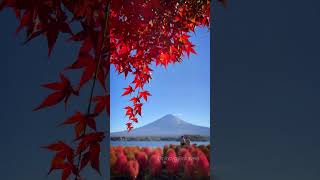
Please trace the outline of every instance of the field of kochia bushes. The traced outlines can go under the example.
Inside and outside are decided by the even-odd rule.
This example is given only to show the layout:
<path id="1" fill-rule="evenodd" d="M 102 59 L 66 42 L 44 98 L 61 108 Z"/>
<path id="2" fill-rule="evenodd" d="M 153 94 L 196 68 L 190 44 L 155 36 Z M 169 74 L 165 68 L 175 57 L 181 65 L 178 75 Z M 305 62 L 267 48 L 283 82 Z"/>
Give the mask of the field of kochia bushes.
<path id="1" fill-rule="evenodd" d="M 182 179 L 203 180 L 210 179 L 210 145 L 202 145 L 198 146 L 194 145 L 189 146 L 165 145 L 164 148 L 156 148 L 132 146 L 111 146 L 110 153 L 110 165 L 111 179 L 114 180 L 123 179 L 140 180 L 153 180 L 168 179 L 173 180 Z"/>

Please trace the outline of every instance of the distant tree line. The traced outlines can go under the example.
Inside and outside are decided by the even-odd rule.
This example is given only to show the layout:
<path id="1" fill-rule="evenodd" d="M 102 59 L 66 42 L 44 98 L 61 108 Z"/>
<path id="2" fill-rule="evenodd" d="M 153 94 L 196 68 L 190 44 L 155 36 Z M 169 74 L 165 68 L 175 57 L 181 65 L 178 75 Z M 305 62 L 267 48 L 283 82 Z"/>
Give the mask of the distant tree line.
<path id="1" fill-rule="evenodd" d="M 110 137 L 111 141 L 180 141 L 180 136 L 168 137 L 150 136 L 144 136 L 128 137 L 124 137 L 118 136 L 120 137 Z M 184 136 L 192 141 L 209 141 L 210 139 L 211 138 L 207 136 L 195 135 L 184 135 Z"/>

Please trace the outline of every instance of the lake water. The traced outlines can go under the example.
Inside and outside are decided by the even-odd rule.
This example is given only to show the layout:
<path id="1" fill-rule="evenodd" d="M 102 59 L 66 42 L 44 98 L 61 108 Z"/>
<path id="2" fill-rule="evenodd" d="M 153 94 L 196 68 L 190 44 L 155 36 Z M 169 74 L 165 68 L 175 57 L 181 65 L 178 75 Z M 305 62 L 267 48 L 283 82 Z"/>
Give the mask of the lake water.
<path id="1" fill-rule="evenodd" d="M 132 146 L 149 147 L 164 147 L 164 145 L 169 144 L 167 145 L 171 144 L 180 145 L 180 142 L 178 141 L 110 141 L 111 145 L 114 146 Z M 210 144 L 210 141 L 192 141 L 191 144 L 203 145 L 207 145 Z"/>

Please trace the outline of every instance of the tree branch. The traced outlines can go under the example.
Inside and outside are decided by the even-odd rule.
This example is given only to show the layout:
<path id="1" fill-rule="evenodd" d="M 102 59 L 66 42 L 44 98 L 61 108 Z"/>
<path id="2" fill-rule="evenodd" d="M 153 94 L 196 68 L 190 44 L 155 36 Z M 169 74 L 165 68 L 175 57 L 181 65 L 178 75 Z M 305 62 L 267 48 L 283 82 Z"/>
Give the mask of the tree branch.
<path id="1" fill-rule="evenodd" d="M 105 9 L 104 23 L 102 27 L 103 34 L 100 49 L 98 53 L 98 57 L 97 55 L 96 58 L 97 63 L 94 75 L 93 82 L 91 88 L 90 94 L 87 111 L 87 115 L 89 115 L 91 112 L 91 108 L 93 96 L 94 91 L 97 78 L 100 67 L 101 62 L 102 58 L 102 53 L 105 47 L 105 42 L 107 38 L 107 35 L 109 38 L 109 30 L 108 21 L 110 5 L 110 0 L 107 0 L 106 6 Z M 77 175 L 74 180 L 78 180 L 78 177 L 80 177 L 80 165 L 82 157 L 82 152 L 80 152 L 78 160 L 77 169 Z M 82 135 L 85 135 L 86 133 L 87 125 L 85 125 L 84 131 Z M 108 39 L 107 47 L 109 47 L 109 41 Z M 108 60 L 110 56 L 110 55 L 109 51 L 108 54 Z"/>

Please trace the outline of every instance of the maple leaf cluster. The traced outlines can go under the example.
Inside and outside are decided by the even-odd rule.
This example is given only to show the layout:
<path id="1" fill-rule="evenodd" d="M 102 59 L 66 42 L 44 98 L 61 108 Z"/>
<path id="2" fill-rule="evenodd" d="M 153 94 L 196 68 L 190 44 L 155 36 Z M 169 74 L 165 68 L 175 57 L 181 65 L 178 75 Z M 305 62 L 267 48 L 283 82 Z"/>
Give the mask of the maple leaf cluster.
<path id="1" fill-rule="evenodd" d="M 49 173 L 54 170 L 62 170 L 61 180 L 64 180 L 74 176 L 76 180 L 80 179 L 80 173 L 83 168 L 90 163 L 91 167 L 99 172 L 100 145 L 105 135 L 96 125 L 96 119 L 103 113 L 110 114 L 110 94 L 106 84 L 109 74 L 110 64 L 114 66 L 117 72 L 127 77 L 130 73 L 133 77 L 133 81 L 124 89 L 122 96 L 132 96 L 130 100 L 131 104 L 125 107 L 125 114 L 128 118 L 126 125 L 129 132 L 133 127 L 133 123 L 138 123 L 138 115 L 142 116 L 142 107 L 151 94 L 144 86 L 150 82 L 152 70 L 150 65 L 154 64 L 166 67 L 170 64 L 182 61 L 182 55 L 195 54 L 194 45 L 190 42 L 188 33 L 194 31 L 197 26 L 209 26 L 210 18 L 210 0 L 136 0 L 132 1 L 126 0 L 76 0 L 2 0 L 0 4 L 0 11 L 4 8 L 11 8 L 19 19 L 19 24 L 16 30 L 18 32 L 22 30 L 26 31 L 26 43 L 40 36 L 46 38 L 48 46 L 48 56 L 52 53 L 55 43 L 62 33 L 69 35 L 67 42 L 80 44 L 79 52 L 73 63 L 66 67 L 59 73 L 59 81 L 45 84 L 42 86 L 52 91 L 34 110 L 38 110 L 56 105 L 64 102 L 66 110 L 70 99 L 81 94 L 83 87 L 91 86 L 87 111 L 83 112 L 76 110 L 74 114 L 61 124 L 73 126 L 75 134 L 74 140 L 70 143 L 59 141 L 45 147 L 56 153 L 52 160 Z M 81 69 L 82 73 L 79 82 L 73 84 L 64 72 Z M 94 92 L 96 80 L 104 93 L 98 94 Z"/>
<path id="2" fill-rule="evenodd" d="M 114 65 L 118 73 L 122 74 L 126 77 L 131 74 L 133 79 L 128 86 L 124 88 L 123 96 L 131 95 L 130 104 L 124 108 L 128 121 L 126 124 L 129 131 L 133 128 L 133 124 L 138 122 L 138 115 L 141 116 L 142 107 L 147 100 L 151 93 L 145 89 L 145 85 L 150 82 L 152 70 L 150 65 L 162 66 L 166 68 L 169 64 L 177 63 L 182 61 L 182 56 L 187 54 L 188 58 L 191 53 L 196 54 L 194 46 L 190 41 L 188 33 L 193 32 L 197 26 L 209 27 L 210 18 L 210 1 L 204 0 L 197 1 L 195 0 L 182 1 L 176 0 L 169 1 L 161 0 L 149 0 L 151 1 L 139 0 L 131 1 L 127 4 L 125 0 L 120 0 L 115 3 L 111 3 L 110 22 L 110 48 L 111 50 L 110 63 Z"/>
<path id="3" fill-rule="evenodd" d="M 68 125 L 73 126 L 75 135 L 74 140 L 70 143 L 59 141 L 44 147 L 56 153 L 51 162 L 50 174 L 54 170 L 62 170 L 61 180 L 69 179 L 73 175 L 76 180 L 81 179 L 80 173 L 83 168 L 89 164 L 94 169 L 100 173 L 99 163 L 100 159 L 100 145 L 105 136 L 104 132 L 99 131 L 96 125 L 96 120 L 99 115 L 105 112 L 110 114 L 110 98 L 109 91 L 106 87 L 106 82 L 110 67 L 110 59 L 108 18 L 110 5 L 110 1 L 93 0 L 89 1 L 82 0 L 78 1 L 66 0 L 3 0 L 0 4 L 0 10 L 6 7 L 10 7 L 15 13 L 20 23 L 15 32 L 25 30 L 26 34 L 26 43 L 39 36 L 44 36 L 48 44 L 48 56 L 52 53 L 55 44 L 60 34 L 68 34 L 67 42 L 79 43 L 80 47 L 79 52 L 74 62 L 62 70 L 58 81 L 41 85 L 46 88 L 52 91 L 34 111 L 56 105 L 60 103 L 64 103 L 67 110 L 69 100 L 74 96 L 79 96 L 84 86 L 91 86 L 91 93 L 89 97 L 88 110 L 84 112 L 76 110 L 74 114 L 65 120 L 61 125 Z M 82 74 L 78 83 L 73 84 L 64 72 L 78 69 L 82 70 Z M 103 94 L 97 95 L 94 91 L 96 81 L 98 81 L 103 90 Z M 77 23 L 81 24 L 81 28 L 75 28 Z"/>

